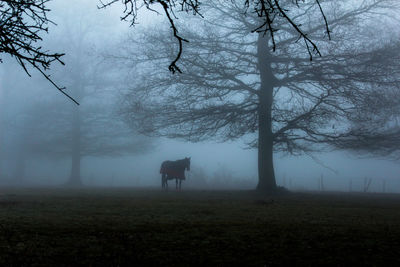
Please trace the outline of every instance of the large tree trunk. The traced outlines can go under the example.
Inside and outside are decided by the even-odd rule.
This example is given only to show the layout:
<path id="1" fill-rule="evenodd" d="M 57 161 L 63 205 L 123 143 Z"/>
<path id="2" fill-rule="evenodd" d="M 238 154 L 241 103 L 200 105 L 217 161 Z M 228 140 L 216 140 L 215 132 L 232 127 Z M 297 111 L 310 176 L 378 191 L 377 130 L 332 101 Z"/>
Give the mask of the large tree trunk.
<path id="1" fill-rule="evenodd" d="M 73 151 L 72 158 L 71 167 L 71 171 L 70 178 L 68 184 L 71 186 L 81 186 L 82 184 L 80 173 L 80 165 L 81 157 L 79 153 L 80 152 Z"/>
<path id="2" fill-rule="evenodd" d="M 68 185 L 73 186 L 81 186 L 82 184 L 81 177 L 80 172 L 81 174 L 81 144 L 80 121 L 80 111 L 78 106 L 74 108 L 73 112 L 72 131 L 72 138 L 71 161 L 71 170 L 70 177 L 68 183 Z"/>
<path id="3" fill-rule="evenodd" d="M 258 37 L 258 47 L 257 51 L 258 61 L 258 67 L 260 72 L 261 84 L 259 94 L 258 121 L 259 125 L 258 148 L 258 167 L 259 181 L 257 187 L 258 190 L 268 192 L 272 192 L 276 191 L 276 184 L 273 161 L 273 144 L 272 121 L 272 114 L 273 92 L 275 78 L 272 72 L 269 59 L 270 55 L 268 44 L 268 37 L 261 32 Z"/>
<path id="4" fill-rule="evenodd" d="M 6 126 L 6 115 L 5 115 L 8 105 L 7 100 L 11 85 L 11 80 L 13 80 L 14 76 L 12 72 L 13 66 L 9 68 L 5 67 L 0 70 L 0 73 L 2 77 L 0 80 L 0 180 L 5 177 L 5 173 L 4 169 L 6 168 L 4 160 L 7 155 L 4 151 L 5 145 L 5 133 L 4 133 Z M 3 67 L 10 62 L 4 62 Z"/>
<path id="5" fill-rule="evenodd" d="M 3 90 L 0 83 L 0 180 L 2 179 L 4 174 L 3 167 L 4 139 L 4 133 L 5 125 L 4 121 L 5 121 L 4 117 L 5 111 L 4 103 L 5 103 L 3 94 L 2 90 Z"/>

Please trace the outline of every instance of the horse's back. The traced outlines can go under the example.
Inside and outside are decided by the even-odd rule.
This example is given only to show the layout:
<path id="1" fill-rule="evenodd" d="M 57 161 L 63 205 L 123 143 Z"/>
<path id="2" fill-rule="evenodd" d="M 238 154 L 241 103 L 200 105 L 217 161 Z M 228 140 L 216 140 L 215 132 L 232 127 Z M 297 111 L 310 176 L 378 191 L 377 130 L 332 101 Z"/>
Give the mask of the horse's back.
<path id="1" fill-rule="evenodd" d="M 162 162 L 160 169 L 160 173 L 162 174 L 166 174 L 168 176 L 167 179 L 175 179 L 173 178 L 181 179 L 185 179 L 184 171 L 184 167 L 182 168 L 178 163 L 180 162 L 176 161 L 167 161 L 169 160 Z"/>
<path id="2" fill-rule="evenodd" d="M 167 171 L 171 166 L 171 161 L 167 161 L 169 160 L 162 162 L 160 169 L 160 173 L 163 173 Z"/>

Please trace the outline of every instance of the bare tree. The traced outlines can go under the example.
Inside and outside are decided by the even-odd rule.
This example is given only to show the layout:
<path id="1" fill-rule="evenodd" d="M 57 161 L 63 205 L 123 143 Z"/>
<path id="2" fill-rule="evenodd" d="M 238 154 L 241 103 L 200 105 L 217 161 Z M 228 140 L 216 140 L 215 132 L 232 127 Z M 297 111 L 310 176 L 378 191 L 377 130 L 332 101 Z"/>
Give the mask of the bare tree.
<path id="1" fill-rule="evenodd" d="M 138 136 L 135 131 L 128 127 L 115 111 L 117 99 L 116 92 L 114 88 L 118 83 L 118 73 L 108 64 L 99 59 L 97 50 L 110 47 L 103 40 L 100 44 L 95 41 L 100 40 L 102 25 L 97 24 L 93 28 L 93 16 L 78 16 L 80 20 L 72 19 L 66 11 L 57 19 L 65 22 L 54 31 L 52 40 L 47 42 L 47 46 L 61 48 L 68 53 L 64 57 L 66 66 L 53 66 L 49 72 L 53 78 L 68 86 L 72 97 L 84 105 L 72 105 L 63 98 L 48 93 L 49 83 L 43 83 L 43 79 L 35 80 L 30 79 L 30 87 L 34 88 L 36 93 L 20 95 L 26 85 L 17 83 L 21 80 L 21 73 L 15 72 L 15 68 L 6 70 L 11 72 L 10 79 L 5 80 L 6 92 L 15 90 L 15 94 L 9 94 L 7 124 L 0 125 L 2 132 L 7 141 L 12 140 L 4 152 L 16 151 L 12 157 L 18 162 L 19 167 L 15 173 L 18 179 L 22 179 L 25 158 L 28 162 L 31 157 L 53 159 L 57 158 L 70 161 L 70 172 L 68 176 L 68 184 L 78 186 L 82 184 L 81 173 L 81 163 L 84 158 L 91 157 L 116 157 L 144 152 L 151 148 L 152 141 L 142 136 Z M 79 11 L 75 10 L 70 12 L 77 15 Z M 87 15 L 87 10 L 81 12 Z M 14 99 L 19 96 L 18 102 Z"/>
<path id="2" fill-rule="evenodd" d="M 15 57 L 27 74 L 30 75 L 27 64 L 37 70 L 63 94 L 79 105 L 78 101 L 65 92 L 65 88 L 56 84 L 52 78 L 46 72 L 54 61 L 64 64 L 61 58 L 64 54 L 60 53 L 52 53 L 45 50 L 37 43 L 42 41 L 41 33 L 48 32 L 48 24 L 54 23 L 46 16 L 50 10 L 45 5 L 51 0 L 0 0 L 0 53 L 5 53 Z M 313 53 L 321 55 L 320 51 L 316 44 L 301 27 L 300 23 L 296 22 L 296 18 L 292 16 L 290 11 L 295 8 L 299 8 L 303 1 L 291 1 L 265 0 L 244 0 L 240 1 L 246 12 L 250 12 L 258 15 L 261 19 L 260 23 L 254 27 L 253 32 L 262 32 L 270 34 L 274 49 L 277 29 L 276 17 L 283 17 L 286 21 L 297 33 L 299 38 L 303 39 L 311 60 Z M 143 6 L 150 10 L 157 12 L 152 7 L 158 3 L 170 23 L 174 36 L 178 42 L 179 48 L 177 54 L 169 65 L 169 70 L 174 73 L 182 70 L 176 65 L 182 54 L 183 46 L 183 42 L 188 42 L 188 40 L 180 34 L 176 25 L 176 12 L 181 11 L 190 12 L 202 16 L 200 12 L 200 7 L 204 6 L 197 0 L 121 0 L 125 8 L 122 20 L 130 20 L 132 26 L 136 22 L 139 9 Z M 319 0 L 314 0 L 325 24 L 326 34 L 330 39 L 330 31 L 327 20 Z M 100 1 L 99 8 L 105 8 L 120 1 L 118 0 L 108 0 L 105 2 Z"/>
<path id="3" fill-rule="evenodd" d="M 273 164 L 273 151 L 281 151 L 292 153 L 308 153 L 332 148 L 334 143 L 353 133 L 349 129 L 350 123 L 363 101 L 370 97 L 379 102 L 390 92 L 398 92 L 399 68 L 398 43 L 391 44 L 373 42 L 378 39 L 376 28 L 366 39 L 364 31 L 372 29 L 368 23 L 376 24 L 378 18 L 373 15 L 389 7 L 397 7 L 393 1 L 382 0 L 369 2 L 364 1 L 355 6 L 338 5 L 338 1 L 325 1 L 329 9 L 330 27 L 336 32 L 331 43 L 322 42 L 325 34 L 320 31 L 326 25 L 317 23 L 318 17 L 309 16 L 308 10 L 320 8 L 315 4 L 308 4 L 307 9 L 296 14 L 296 19 L 303 22 L 307 31 L 314 40 L 321 40 L 321 47 L 327 56 L 316 58 L 311 64 L 308 57 L 302 53 L 302 45 L 292 45 L 298 38 L 297 32 L 287 25 L 285 20 L 276 20 L 281 33 L 275 40 L 261 32 L 255 34 L 251 31 L 260 22 L 259 17 L 246 15 L 242 7 L 224 2 L 213 1 L 213 6 L 208 8 L 210 21 L 203 20 L 196 29 L 179 28 L 192 42 L 181 59 L 183 74 L 171 76 L 157 67 L 173 58 L 174 41 L 163 34 L 143 34 L 127 41 L 126 53 L 116 57 L 130 64 L 135 63 L 133 84 L 125 96 L 123 112 L 131 124 L 147 134 L 196 141 L 216 138 L 222 141 L 243 137 L 248 140 L 249 147 L 258 148 L 259 183 L 258 190 L 275 191 L 276 185 Z M 170 52 L 170 57 L 163 57 L 159 55 L 160 48 Z M 140 47 L 153 48 L 143 52 Z"/>
<path id="4" fill-rule="evenodd" d="M 272 42 L 272 46 L 275 51 L 276 47 L 276 32 L 279 30 L 281 22 L 277 22 L 282 17 L 286 24 L 297 33 L 299 39 L 303 40 L 311 61 L 314 53 L 321 56 L 321 52 L 315 42 L 308 35 L 306 31 L 302 28 L 301 23 L 297 21 L 296 15 L 292 14 L 292 9 L 300 9 L 302 5 L 307 5 L 303 1 L 255 0 L 229 1 L 225 0 L 223 4 L 228 5 L 231 3 L 241 5 L 244 15 L 248 12 L 252 14 L 256 14 L 260 19 L 257 24 L 253 25 L 251 31 L 269 35 Z M 179 18 L 175 15 L 180 11 L 191 12 L 195 15 L 203 17 L 202 12 L 200 12 L 201 7 L 207 7 L 207 5 L 197 0 L 118 0 L 110 0 L 103 2 L 100 0 L 101 5 L 98 8 L 105 8 L 120 1 L 125 7 L 124 14 L 120 19 L 130 21 L 132 26 L 136 23 L 139 10 L 144 7 L 151 11 L 158 12 L 152 7 L 158 3 L 167 18 L 172 30 L 174 38 L 178 41 L 178 53 L 169 65 L 169 70 L 173 73 L 177 72 L 181 73 L 181 69 L 176 64 L 181 57 L 183 48 L 183 42 L 189 42 L 190 39 L 179 33 L 176 20 Z M 324 26 L 326 35 L 330 40 L 330 31 L 327 19 L 319 0 L 313 0 L 318 9 L 309 11 L 308 13 L 319 12 L 324 22 Z M 191 26 L 195 29 L 195 24 Z"/>
<path id="5" fill-rule="evenodd" d="M 15 83 L 15 81 L 13 85 L 11 81 L 18 80 L 18 76 L 15 71 L 15 67 L 16 63 L 10 62 L 7 68 L 1 68 L 3 66 L 0 66 L 0 76 L 1 76 L 0 83 L 0 179 L 5 176 L 7 165 L 5 162 L 8 155 L 5 153 L 7 144 L 6 135 L 5 133 L 6 125 L 9 119 L 7 112 L 9 108 L 12 104 L 8 99 L 11 92 Z M 7 79 L 3 78 L 7 76 Z"/>
<path id="6" fill-rule="evenodd" d="M 8 95 L 8 110 L 3 110 L 7 116 L 0 126 L 4 134 L 2 142 L 2 155 L 7 156 L 3 165 L 8 169 L 1 172 L 9 175 L 14 183 L 20 183 L 24 181 L 25 168 L 32 159 L 66 160 L 70 166 L 70 173 L 68 173 L 67 184 L 71 186 L 78 186 L 82 185 L 81 169 L 83 169 L 82 161 L 86 158 L 116 158 L 137 153 L 143 153 L 152 148 L 152 141 L 145 137 L 139 135 L 126 124 L 116 112 L 116 98 L 115 90 L 106 90 L 111 84 L 115 85 L 117 77 L 109 77 L 104 73 L 109 68 L 104 64 L 96 64 L 85 53 L 78 55 L 82 61 L 76 62 L 72 54 L 67 55 L 65 60 L 71 64 L 57 72 L 57 68 L 53 68 L 52 76 L 70 85 L 73 93 L 78 96 L 83 106 L 71 105 L 59 96 L 44 93 L 48 89 L 48 84 L 38 81 L 34 84 L 36 97 L 27 93 L 23 99 L 19 93 L 24 91 L 26 83 L 19 85 L 15 83 L 8 87 L 16 92 Z M 79 70 L 84 67 L 85 72 L 78 71 L 79 75 L 71 70 Z M 15 67 L 13 73 L 17 75 L 22 73 L 15 72 Z M 23 106 L 20 101 L 24 101 Z M 21 79 L 21 75 L 17 76 Z"/>
<path id="7" fill-rule="evenodd" d="M 79 122 L 75 119 L 71 119 L 71 114 L 76 114 L 72 109 L 76 108 L 61 100 L 48 99 L 33 104 L 28 110 L 29 112 L 26 121 L 18 130 L 22 133 L 24 138 L 20 139 L 21 155 L 28 155 L 24 157 L 28 159 L 32 156 L 36 158 L 59 159 L 70 160 L 70 171 L 67 184 L 71 186 L 82 186 L 81 171 L 82 167 L 82 160 L 89 157 L 96 158 L 115 158 L 127 155 L 145 152 L 152 148 L 152 143 L 150 139 L 139 135 L 131 129 L 118 117 L 114 111 L 114 107 L 112 102 L 105 103 L 96 99 L 89 102 L 85 101 L 85 107 L 80 113 Z"/>
<path id="8" fill-rule="evenodd" d="M 32 67 L 38 71 L 63 94 L 65 95 L 77 104 L 76 100 L 65 92 L 65 87 L 58 86 L 50 77 L 46 72 L 50 67 L 53 62 L 57 62 L 63 65 L 65 64 L 61 59 L 64 53 L 52 53 L 43 49 L 37 42 L 43 41 L 41 35 L 48 32 L 48 24 L 55 24 L 46 16 L 50 10 L 45 5 L 51 0 L 0 0 L 0 53 L 8 54 L 15 58 L 30 77 L 28 67 Z M 2 62 L 1 57 L 0 62 Z"/>
<path id="9" fill-rule="evenodd" d="M 45 115 L 39 113 L 35 118 L 48 118 L 41 123 L 35 123 L 42 128 L 36 128 L 36 132 L 40 132 L 40 129 L 48 128 L 50 135 L 39 138 L 37 146 L 32 145 L 30 149 L 34 152 L 45 155 L 60 155 L 71 158 L 71 171 L 68 184 L 76 186 L 81 184 L 81 162 L 83 158 L 88 156 L 99 157 L 114 157 L 120 155 L 144 152 L 151 147 L 151 140 L 139 136 L 118 117 L 114 110 L 116 99 L 112 89 L 117 83 L 118 76 L 112 71 L 112 67 L 98 59 L 98 55 L 93 49 L 91 34 L 96 34 L 87 19 L 82 17 L 78 24 L 68 18 L 77 28 L 75 32 L 69 32 L 73 26 L 64 29 L 66 34 L 61 34 L 61 39 L 64 35 L 69 36 L 73 35 L 64 49 L 69 52 L 66 56 L 67 67 L 61 69 L 54 69 L 53 75 L 69 87 L 74 98 L 85 105 L 79 106 L 63 105 L 57 102 L 51 103 L 43 103 L 39 111 L 53 110 L 53 114 Z"/>

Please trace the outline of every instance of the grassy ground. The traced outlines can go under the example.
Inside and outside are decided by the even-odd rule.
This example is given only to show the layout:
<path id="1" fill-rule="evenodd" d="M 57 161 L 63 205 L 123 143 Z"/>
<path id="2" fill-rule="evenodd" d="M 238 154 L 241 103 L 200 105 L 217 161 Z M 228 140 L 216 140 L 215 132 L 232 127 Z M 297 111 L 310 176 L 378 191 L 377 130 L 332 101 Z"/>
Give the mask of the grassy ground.
<path id="1" fill-rule="evenodd" d="M 111 189 L 105 188 L 76 190 L 68 189 L 4 189 L 0 190 L 0 266 L 135 266 L 168 266 L 209 265 L 230 266 L 234 265 L 255 266 L 286 265 L 333 265 L 400 266 L 400 196 L 372 194 L 294 193 L 282 196 L 268 197 L 248 191 L 200 191 L 164 192 L 154 189 Z"/>

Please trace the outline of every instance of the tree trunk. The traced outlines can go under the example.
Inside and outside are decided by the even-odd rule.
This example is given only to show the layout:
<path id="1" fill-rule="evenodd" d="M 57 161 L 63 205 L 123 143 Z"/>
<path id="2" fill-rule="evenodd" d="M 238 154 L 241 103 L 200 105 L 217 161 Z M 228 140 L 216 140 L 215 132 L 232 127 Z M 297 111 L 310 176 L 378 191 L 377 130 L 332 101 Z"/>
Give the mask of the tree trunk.
<path id="1" fill-rule="evenodd" d="M 0 180 L 2 179 L 4 174 L 3 167 L 4 139 L 4 128 L 5 130 L 4 115 L 5 111 L 4 104 L 5 101 L 3 100 L 2 89 L 0 85 Z"/>
<path id="2" fill-rule="evenodd" d="M 79 107 L 74 107 L 73 113 L 72 130 L 71 165 L 71 170 L 70 177 L 68 183 L 68 185 L 73 186 L 81 186 L 82 184 L 81 177 L 80 172 L 81 174 L 81 147 L 80 124 L 80 112 Z"/>
<path id="3" fill-rule="evenodd" d="M 73 151 L 72 154 L 71 171 L 70 178 L 68 184 L 71 186 L 81 186 L 82 184 L 80 173 L 80 163 L 81 159 L 80 152 L 76 153 L 76 151 Z"/>
<path id="4" fill-rule="evenodd" d="M 4 133 L 6 126 L 6 116 L 5 114 L 7 110 L 8 104 L 6 100 L 11 87 L 10 81 L 13 80 L 13 76 L 14 76 L 12 72 L 13 66 L 9 68 L 5 67 L 0 70 L 1 77 L 0 82 L 0 180 L 5 177 L 5 173 L 4 169 L 6 168 L 4 160 L 7 154 L 4 152 L 5 142 L 5 133 Z M 2 62 L 5 64 L 1 64 L 4 66 L 10 62 Z M 3 78 L 7 76 L 7 79 Z"/>
<path id="5" fill-rule="evenodd" d="M 268 37 L 262 33 L 259 33 L 257 46 L 258 66 L 260 72 L 261 86 L 259 92 L 258 121 L 259 125 L 258 148 L 258 169 L 259 181 L 257 187 L 258 190 L 266 192 L 272 192 L 276 191 L 276 184 L 273 161 L 273 144 L 272 121 L 272 114 L 273 92 L 275 78 L 270 65 L 270 53 L 268 45 Z"/>

